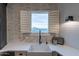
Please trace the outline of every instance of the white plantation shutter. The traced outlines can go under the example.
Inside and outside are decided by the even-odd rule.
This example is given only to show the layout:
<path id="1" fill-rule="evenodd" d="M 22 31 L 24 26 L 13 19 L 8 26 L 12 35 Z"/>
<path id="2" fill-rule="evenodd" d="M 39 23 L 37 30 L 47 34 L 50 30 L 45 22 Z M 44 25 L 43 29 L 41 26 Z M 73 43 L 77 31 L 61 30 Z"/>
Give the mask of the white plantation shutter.
<path id="1" fill-rule="evenodd" d="M 31 30 L 31 20 L 30 17 L 31 19 L 30 15 L 31 17 L 31 12 L 29 11 L 20 11 L 20 29 L 21 33 L 29 33 Z"/>
<path id="2" fill-rule="evenodd" d="M 54 33 L 59 34 L 59 11 L 57 10 L 49 10 L 48 13 L 49 13 L 48 20 L 48 29 L 50 33 Z M 21 11 L 20 14 L 20 25 L 21 33 L 26 33 L 31 32 L 31 11 Z"/>
<path id="3" fill-rule="evenodd" d="M 57 10 L 50 10 L 49 13 L 49 24 L 48 22 L 49 26 L 48 24 L 49 28 L 49 32 L 51 33 L 54 33 L 59 34 L 59 11 Z"/>

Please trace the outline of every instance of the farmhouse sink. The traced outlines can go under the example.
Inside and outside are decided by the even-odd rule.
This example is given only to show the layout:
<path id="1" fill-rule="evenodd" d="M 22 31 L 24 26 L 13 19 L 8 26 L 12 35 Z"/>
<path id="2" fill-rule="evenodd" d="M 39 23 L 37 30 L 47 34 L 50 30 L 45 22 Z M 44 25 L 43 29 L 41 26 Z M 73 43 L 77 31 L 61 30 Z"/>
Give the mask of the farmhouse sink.
<path id="1" fill-rule="evenodd" d="M 28 52 L 27 53 L 28 56 L 52 56 L 52 52 L 49 47 L 48 45 L 44 44 L 34 44 L 36 45 L 31 45 L 31 46 Z"/>
<path id="2" fill-rule="evenodd" d="M 48 45 L 44 44 L 33 44 L 35 45 L 31 45 L 31 48 L 30 46 L 29 52 L 51 52 L 51 51 Z"/>

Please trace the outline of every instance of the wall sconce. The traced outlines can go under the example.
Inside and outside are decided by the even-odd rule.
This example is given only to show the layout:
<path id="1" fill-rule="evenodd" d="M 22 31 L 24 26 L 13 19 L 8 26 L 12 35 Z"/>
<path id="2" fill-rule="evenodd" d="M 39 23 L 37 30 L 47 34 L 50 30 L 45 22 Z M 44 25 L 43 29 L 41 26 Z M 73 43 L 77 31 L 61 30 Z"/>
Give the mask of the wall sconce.
<path id="1" fill-rule="evenodd" d="M 66 18 L 65 21 L 73 21 L 73 16 L 68 16 L 67 20 Z"/>

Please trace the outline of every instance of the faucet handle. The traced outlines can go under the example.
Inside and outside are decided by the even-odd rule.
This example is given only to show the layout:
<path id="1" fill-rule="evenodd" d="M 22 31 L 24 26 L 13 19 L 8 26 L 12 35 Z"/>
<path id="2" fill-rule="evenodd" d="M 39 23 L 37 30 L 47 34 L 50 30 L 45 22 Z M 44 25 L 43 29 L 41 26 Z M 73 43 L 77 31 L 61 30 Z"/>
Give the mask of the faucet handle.
<path id="1" fill-rule="evenodd" d="M 47 44 L 48 44 L 47 40 L 46 43 Z"/>

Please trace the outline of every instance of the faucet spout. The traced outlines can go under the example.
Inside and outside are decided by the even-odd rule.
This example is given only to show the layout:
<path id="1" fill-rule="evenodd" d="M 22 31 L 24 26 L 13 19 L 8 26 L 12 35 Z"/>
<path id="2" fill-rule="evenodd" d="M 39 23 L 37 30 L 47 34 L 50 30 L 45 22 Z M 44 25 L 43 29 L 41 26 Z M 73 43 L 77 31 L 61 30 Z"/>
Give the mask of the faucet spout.
<path id="1" fill-rule="evenodd" d="M 41 30 L 39 30 L 39 44 L 41 44 L 42 43 L 41 38 Z"/>

